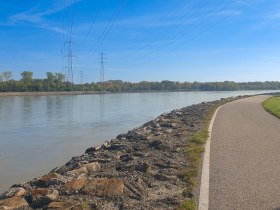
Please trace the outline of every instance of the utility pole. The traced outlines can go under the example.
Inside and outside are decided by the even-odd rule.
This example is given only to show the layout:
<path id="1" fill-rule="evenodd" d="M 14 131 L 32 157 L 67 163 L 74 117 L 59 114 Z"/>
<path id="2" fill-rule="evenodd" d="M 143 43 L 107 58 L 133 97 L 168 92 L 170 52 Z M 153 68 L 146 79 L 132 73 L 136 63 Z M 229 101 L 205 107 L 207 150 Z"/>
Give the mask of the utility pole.
<path id="1" fill-rule="evenodd" d="M 80 75 L 80 83 L 82 86 L 83 82 L 83 70 L 81 68 Z"/>
<path id="2" fill-rule="evenodd" d="M 71 82 L 73 87 L 73 56 L 74 58 L 73 53 L 73 46 L 72 48 L 73 43 L 70 38 L 70 40 L 65 42 L 64 41 L 64 46 L 67 50 L 67 54 L 63 57 L 67 59 L 67 64 L 66 62 L 65 69 L 66 81 Z"/>
<path id="3" fill-rule="evenodd" d="M 104 91 L 104 62 L 105 64 L 104 60 L 107 58 L 104 58 L 104 55 L 103 50 L 100 54 L 100 57 L 98 58 L 100 61 L 100 87 L 101 91 Z"/>

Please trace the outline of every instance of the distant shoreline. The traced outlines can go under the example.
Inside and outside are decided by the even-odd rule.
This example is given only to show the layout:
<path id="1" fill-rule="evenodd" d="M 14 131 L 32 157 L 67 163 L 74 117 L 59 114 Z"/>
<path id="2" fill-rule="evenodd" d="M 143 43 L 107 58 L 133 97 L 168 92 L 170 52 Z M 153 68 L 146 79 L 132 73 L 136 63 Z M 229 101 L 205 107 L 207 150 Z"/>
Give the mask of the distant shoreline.
<path id="1" fill-rule="evenodd" d="M 146 90 L 144 91 L 118 91 L 120 92 L 100 91 L 60 91 L 40 92 L 0 92 L 0 97 L 17 96 L 42 96 L 69 95 L 89 95 L 108 94 L 127 93 L 143 93 L 162 92 L 193 92 L 191 91 L 200 92 L 213 92 L 214 90 L 208 91 L 196 90 L 149 90 L 151 91 Z M 219 90 L 215 90 L 215 92 L 219 92 L 238 91 L 266 91 L 264 88 L 259 90 L 222 90 L 224 91 Z M 266 90 L 268 91 L 272 91 L 270 90 Z"/>
<path id="2" fill-rule="evenodd" d="M 98 94 L 105 93 L 107 94 L 111 92 L 107 92 L 91 91 L 55 91 L 53 92 L 0 92 L 0 97 L 11 96 L 43 96 L 60 95 L 87 95 Z"/>

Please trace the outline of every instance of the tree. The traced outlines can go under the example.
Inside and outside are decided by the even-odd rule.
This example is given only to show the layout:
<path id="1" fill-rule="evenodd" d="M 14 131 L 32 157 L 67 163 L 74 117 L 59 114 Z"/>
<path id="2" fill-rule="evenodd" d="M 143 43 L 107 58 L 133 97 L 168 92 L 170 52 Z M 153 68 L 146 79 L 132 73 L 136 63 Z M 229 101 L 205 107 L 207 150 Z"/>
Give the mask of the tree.
<path id="1" fill-rule="evenodd" d="M 51 83 L 53 83 L 54 82 L 56 78 L 54 74 L 52 72 L 48 72 L 46 73 L 47 75 L 47 80 Z"/>
<path id="2" fill-rule="evenodd" d="M 6 71 L 2 73 L 2 77 L 3 81 L 8 81 L 12 79 L 13 75 L 11 71 Z"/>
<path id="3" fill-rule="evenodd" d="M 64 82 L 65 78 L 65 75 L 61 73 L 55 73 L 55 75 L 57 82 L 61 83 Z"/>
<path id="4" fill-rule="evenodd" d="M 25 71 L 21 73 L 22 79 L 22 81 L 26 82 L 31 81 L 32 81 L 33 73 L 34 72 L 29 71 Z"/>

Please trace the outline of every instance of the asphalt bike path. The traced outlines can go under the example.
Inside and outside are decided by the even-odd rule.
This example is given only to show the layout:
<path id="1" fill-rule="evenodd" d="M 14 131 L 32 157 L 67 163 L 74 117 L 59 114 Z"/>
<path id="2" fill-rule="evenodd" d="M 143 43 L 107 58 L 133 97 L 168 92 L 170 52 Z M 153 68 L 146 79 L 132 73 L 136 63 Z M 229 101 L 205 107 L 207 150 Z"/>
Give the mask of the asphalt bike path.
<path id="1" fill-rule="evenodd" d="M 264 110 L 260 103 L 270 96 L 255 96 L 229 103 L 221 107 L 217 113 L 213 126 L 211 135 L 210 154 L 209 197 L 209 204 L 208 209 L 213 210 L 249 210 L 280 209 L 280 119 L 273 116 Z"/>

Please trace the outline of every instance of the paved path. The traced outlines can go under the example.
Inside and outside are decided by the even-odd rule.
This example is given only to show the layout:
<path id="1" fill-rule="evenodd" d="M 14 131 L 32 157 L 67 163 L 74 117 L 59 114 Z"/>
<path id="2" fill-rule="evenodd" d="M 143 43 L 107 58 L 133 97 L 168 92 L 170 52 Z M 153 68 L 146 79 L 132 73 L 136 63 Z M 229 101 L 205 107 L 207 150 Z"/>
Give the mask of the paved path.
<path id="1" fill-rule="evenodd" d="M 269 96 L 256 96 L 227 104 L 220 109 L 216 117 L 212 131 L 210 159 L 210 183 L 209 206 L 209 210 L 251 210 L 280 209 L 280 120 L 263 110 L 261 102 Z"/>

